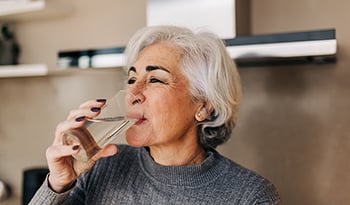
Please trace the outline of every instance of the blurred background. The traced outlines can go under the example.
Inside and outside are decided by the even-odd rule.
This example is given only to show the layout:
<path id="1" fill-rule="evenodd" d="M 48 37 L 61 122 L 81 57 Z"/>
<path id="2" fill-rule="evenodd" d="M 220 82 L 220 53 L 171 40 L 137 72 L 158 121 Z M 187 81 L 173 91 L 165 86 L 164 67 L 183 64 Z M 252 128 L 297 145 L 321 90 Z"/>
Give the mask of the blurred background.
<path id="1" fill-rule="evenodd" d="M 350 151 L 350 91 L 350 29 L 348 25 L 350 2 L 345 0 L 332 1 L 328 0 L 236 0 L 236 36 L 301 31 L 332 28 L 336 29 L 337 46 L 337 61 L 332 63 L 317 63 L 274 65 L 239 67 L 244 93 L 237 126 L 230 141 L 218 149 L 226 156 L 266 177 L 276 185 L 285 205 L 335 204 L 348 204 L 349 198 L 350 180 L 348 155 Z M 0 204 L 9 205 L 21 204 L 23 173 L 26 169 L 46 166 L 45 153 L 47 147 L 52 143 L 56 124 L 65 119 L 69 111 L 87 99 L 110 96 L 123 87 L 125 77 L 121 68 L 110 68 L 106 69 L 84 69 L 61 72 L 51 72 L 44 76 L 20 77 L 0 77 L 0 180 L 6 182 L 11 189 L 11 196 Z M 60 5 L 68 5 L 67 12 L 62 15 L 47 15 L 47 17 L 33 18 L 10 16 L 9 19 L 0 17 L 0 22 L 9 22 L 16 35 L 16 40 L 20 46 L 19 64 L 30 64 L 43 63 L 52 71 L 57 71 L 57 56 L 59 51 L 66 50 L 93 49 L 124 46 L 135 31 L 146 25 L 146 0 L 106 0 L 74 1 L 60 0 Z M 53 2 L 58 0 L 47 0 Z"/>

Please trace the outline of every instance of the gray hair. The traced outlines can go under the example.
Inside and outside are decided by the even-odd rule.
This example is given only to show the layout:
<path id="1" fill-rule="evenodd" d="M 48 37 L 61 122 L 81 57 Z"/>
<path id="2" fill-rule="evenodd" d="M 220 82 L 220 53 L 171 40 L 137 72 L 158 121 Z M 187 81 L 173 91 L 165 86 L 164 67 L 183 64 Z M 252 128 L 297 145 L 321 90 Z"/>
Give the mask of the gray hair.
<path id="1" fill-rule="evenodd" d="M 186 28 L 171 26 L 155 26 L 151 27 L 146 27 L 138 31 L 130 40 L 125 50 L 126 62 L 126 68 L 129 68 L 137 59 L 140 52 L 147 46 L 157 42 L 164 41 L 168 42 L 179 48 L 182 53 L 182 62 L 183 73 L 190 83 L 190 92 L 195 100 L 201 100 L 207 104 L 207 110 L 209 117 L 198 124 L 198 135 L 200 145 L 205 148 L 214 148 L 228 140 L 237 121 L 237 114 L 241 96 L 241 87 L 239 75 L 234 61 L 230 58 L 223 42 L 218 36 L 210 32 L 204 31 L 200 31 L 196 33 Z"/>

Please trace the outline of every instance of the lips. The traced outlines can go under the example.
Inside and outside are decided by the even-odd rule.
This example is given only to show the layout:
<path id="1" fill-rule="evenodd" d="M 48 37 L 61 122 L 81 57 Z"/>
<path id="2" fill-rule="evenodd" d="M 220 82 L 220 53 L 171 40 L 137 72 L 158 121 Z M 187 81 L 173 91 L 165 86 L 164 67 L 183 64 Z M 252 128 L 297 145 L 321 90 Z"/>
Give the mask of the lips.
<path id="1" fill-rule="evenodd" d="M 134 124 L 135 125 L 139 125 L 143 123 L 146 119 L 147 118 L 141 118 L 137 120 Z"/>
<path id="2" fill-rule="evenodd" d="M 127 114 L 127 118 L 131 119 L 135 119 L 136 120 L 134 124 L 137 125 L 139 125 L 143 123 L 146 119 L 143 114 L 136 112 L 131 112 Z"/>

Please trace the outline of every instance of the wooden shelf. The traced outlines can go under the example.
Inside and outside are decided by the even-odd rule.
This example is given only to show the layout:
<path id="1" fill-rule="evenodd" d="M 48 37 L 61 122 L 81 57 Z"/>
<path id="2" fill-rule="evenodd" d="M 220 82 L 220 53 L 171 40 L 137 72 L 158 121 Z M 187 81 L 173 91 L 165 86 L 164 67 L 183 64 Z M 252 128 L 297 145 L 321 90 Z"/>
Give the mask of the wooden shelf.
<path id="1" fill-rule="evenodd" d="M 117 69 L 122 69 L 122 67 L 117 67 L 95 68 L 83 68 L 85 69 L 72 67 L 63 69 L 49 69 L 47 65 L 43 64 L 21 64 L 23 65 L 18 65 L 0 66 L 0 79 L 3 78 L 11 78 L 34 77 L 39 77 L 58 76 L 62 76 L 79 75 L 103 71 L 104 72 L 113 72 Z"/>
<path id="2" fill-rule="evenodd" d="M 64 4 L 58 0 L 37 0 L 17 1 L 13 0 L 13 1 L 8 0 L 6 1 L 0 2 L 0 22 L 2 21 L 14 22 L 27 21 L 48 18 L 55 17 L 65 15 L 73 11 L 73 7 L 69 5 Z"/>
<path id="3" fill-rule="evenodd" d="M 12 65 L 0 66 L 0 78 L 23 77 L 36 76 L 46 76 L 48 73 L 48 67 L 44 64 L 24 64 L 22 65 Z"/>

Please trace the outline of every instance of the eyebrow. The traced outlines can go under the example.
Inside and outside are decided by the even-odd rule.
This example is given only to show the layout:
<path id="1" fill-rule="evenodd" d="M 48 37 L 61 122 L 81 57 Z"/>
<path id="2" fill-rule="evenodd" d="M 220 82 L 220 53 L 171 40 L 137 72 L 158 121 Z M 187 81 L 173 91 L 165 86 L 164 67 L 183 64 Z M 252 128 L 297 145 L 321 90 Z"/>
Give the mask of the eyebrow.
<path id="1" fill-rule="evenodd" d="M 169 73 L 171 72 L 167 69 L 161 66 L 147 66 L 146 69 L 147 73 L 148 72 L 155 70 L 162 70 L 168 73 Z"/>
<path id="2" fill-rule="evenodd" d="M 150 65 L 146 67 L 146 71 L 149 72 L 156 70 L 160 70 L 164 71 L 168 73 L 169 73 L 171 72 L 167 69 L 161 66 L 156 66 Z M 136 74 L 136 68 L 133 66 L 129 68 L 128 73 L 129 74 L 131 72 L 135 72 Z"/>

